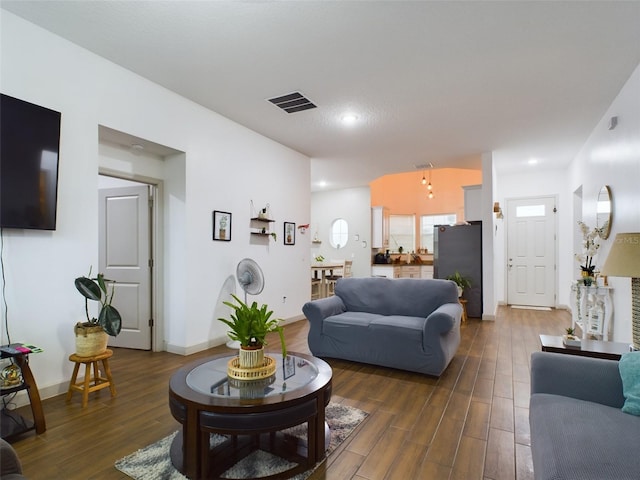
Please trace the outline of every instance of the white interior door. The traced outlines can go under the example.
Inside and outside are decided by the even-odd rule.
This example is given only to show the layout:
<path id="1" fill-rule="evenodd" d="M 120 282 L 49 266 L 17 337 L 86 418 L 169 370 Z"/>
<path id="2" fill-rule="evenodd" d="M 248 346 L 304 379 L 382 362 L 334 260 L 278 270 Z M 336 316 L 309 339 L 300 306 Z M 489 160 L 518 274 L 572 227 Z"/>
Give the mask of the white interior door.
<path id="1" fill-rule="evenodd" d="M 122 315 L 122 332 L 116 337 L 110 337 L 109 346 L 151 350 L 152 313 L 151 308 L 151 223 L 150 184 L 140 186 L 99 189 L 99 267 L 107 279 L 115 280 L 115 292 L 113 304 Z"/>
<path id="2" fill-rule="evenodd" d="M 540 198 L 516 199 L 507 201 L 507 220 L 508 224 L 507 237 L 507 277 L 508 303 L 514 305 L 520 305 L 544 307 L 555 307 L 556 284 L 555 279 L 556 240 L 555 197 L 542 197 Z"/>

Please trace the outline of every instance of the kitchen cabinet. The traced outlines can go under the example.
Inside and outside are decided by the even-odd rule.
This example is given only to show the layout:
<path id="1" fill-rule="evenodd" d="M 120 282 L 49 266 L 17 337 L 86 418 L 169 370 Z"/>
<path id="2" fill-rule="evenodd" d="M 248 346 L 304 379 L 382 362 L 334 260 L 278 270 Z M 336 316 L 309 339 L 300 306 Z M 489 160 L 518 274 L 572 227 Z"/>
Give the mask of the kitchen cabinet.
<path id="1" fill-rule="evenodd" d="M 371 207 L 371 249 L 387 249 L 389 242 L 389 212 L 387 208 L 382 206 Z"/>
<path id="2" fill-rule="evenodd" d="M 394 278 L 421 278 L 421 267 L 414 265 L 399 265 L 393 267 L 394 273 Z"/>
<path id="3" fill-rule="evenodd" d="M 420 278 L 433 279 L 433 265 L 415 265 L 393 264 L 387 265 L 372 265 L 371 275 L 376 277 L 397 278 Z"/>
<path id="4" fill-rule="evenodd" d="M 469 186 L 463 186 L 464 194 L 464 217 L 466 222 L 482 220 L 482 185 L 471 185 Z"/>
<path id="5" fill-rule="evenodd" d="M 392 265 L 372 265 L 371 276 L 374 277 L 379 277 L 394 278 L 394 271 Z"/>
<path id="6" fill-rule="evenodd" d="M 420 278 L 427 279 L 432 279 L 433 277 L 433 265 L 424 265 L 420 267 L 421 273 Z"/>

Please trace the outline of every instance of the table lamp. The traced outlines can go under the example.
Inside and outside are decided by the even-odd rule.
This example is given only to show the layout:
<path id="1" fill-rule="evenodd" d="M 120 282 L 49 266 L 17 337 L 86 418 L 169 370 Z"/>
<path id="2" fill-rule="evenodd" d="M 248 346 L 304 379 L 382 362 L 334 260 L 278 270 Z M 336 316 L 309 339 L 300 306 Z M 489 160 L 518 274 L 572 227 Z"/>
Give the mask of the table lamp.
<path id="1" fill-rule="evenodd" d="M 631 277 L 632 287 L 632 327 L 633 349 L 640 350 L 640 232 L 638 233 L 620 233 L 616 235 L 606 260 L 601 270 L 602 275 L 618 277 Z"/>

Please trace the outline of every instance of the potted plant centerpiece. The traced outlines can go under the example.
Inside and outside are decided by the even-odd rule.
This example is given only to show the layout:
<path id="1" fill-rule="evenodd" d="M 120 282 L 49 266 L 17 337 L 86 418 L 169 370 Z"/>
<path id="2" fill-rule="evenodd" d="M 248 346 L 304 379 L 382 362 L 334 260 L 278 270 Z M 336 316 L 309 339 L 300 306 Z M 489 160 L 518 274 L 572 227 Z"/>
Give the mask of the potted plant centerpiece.
<path id="1" fill-rule="evenodd" d="M 271 332 L 278 332 L 281 345 L 283 359 L 287 354 L 284 332 L 279 319 L 272 318 L 273 311 L 268 309 L 267 305 L 258 306 L 257 302 L 248 305 L 232 294 L 232 296 L 236 303 L 228 302 L 222 302 L 233 309 L 229 319 L 223 318 L 218 319 L 229 327 L 228 335 L 231 339 L 240 343 L 239 362 L 241 368 L 254 368 L 263 365 L 264 359 L 264 348 L 267 334 Z"/>
<path id="2" fill-rule="evenodd" d="M 97 355 L 106 351 L 108 336 L 116 336 L 120 333 L 122 326 L 122 320 L 119 312 L 112 304 L 114 293 L 114 288 L 108 289 L 107 283 L 113 281 L 105 279 L 103 274 L 98 273 L 96 278 L 91 278 L 91 268 L 89 275 L 76 278 L 74 282 L 77 290 L 82 294 L 85 299 L 86 322 L 78 322 L 74 328 L 76 339 L 76 355 L 86 357 Z M 88 304 L 89 300 L 100 302 L 100 307 L 97 318 L 90 316 Z"/>
<path id="3" fill-rule="evenodd" d="M 447 280 L 450 280 L 457 284 L 458 292 L 458 297 L 462 297 L 465 288 L 471 287 L 471 280 L 467 277 L 463 276 L 460 272 L 456 271 L 455 273 L 446 277 Z"/>

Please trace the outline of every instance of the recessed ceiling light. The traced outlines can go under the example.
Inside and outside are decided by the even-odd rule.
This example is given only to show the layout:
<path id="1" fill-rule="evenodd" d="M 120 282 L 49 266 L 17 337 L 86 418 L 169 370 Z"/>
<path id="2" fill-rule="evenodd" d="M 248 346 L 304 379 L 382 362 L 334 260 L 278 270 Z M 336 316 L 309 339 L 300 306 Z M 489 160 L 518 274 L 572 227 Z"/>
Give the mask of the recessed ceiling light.
<path id="1" fill-rule="evenodd" d="M 355 114 L 351 113 L 345 113 L 340 118 L 343 124 L 348 125 L 353 125 L 357 122 L 359 117 Z"/>
<path id="2" fill-rule="evenodd" d="M 327 186 L 327 182 L 323 180 L 321 181 L 319 181 L 318 184 L 319 187 L 323 188 Z"/>
<path id="3" fill-rule="evenodd" d="M 538 160 L 534 158 L 530 159 L 529 159 L 527 163 L 530 165 L 536 165 L 538 162 Z"/>

